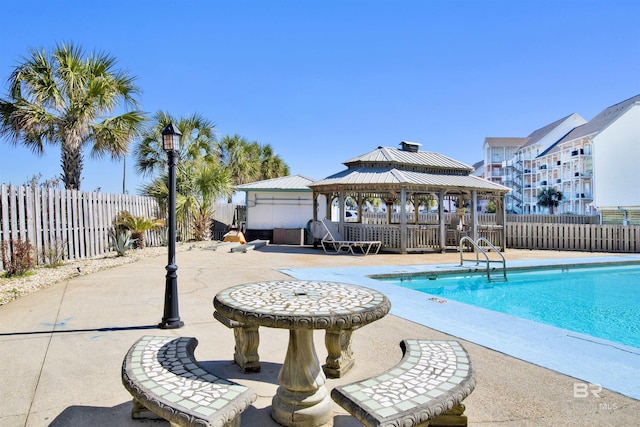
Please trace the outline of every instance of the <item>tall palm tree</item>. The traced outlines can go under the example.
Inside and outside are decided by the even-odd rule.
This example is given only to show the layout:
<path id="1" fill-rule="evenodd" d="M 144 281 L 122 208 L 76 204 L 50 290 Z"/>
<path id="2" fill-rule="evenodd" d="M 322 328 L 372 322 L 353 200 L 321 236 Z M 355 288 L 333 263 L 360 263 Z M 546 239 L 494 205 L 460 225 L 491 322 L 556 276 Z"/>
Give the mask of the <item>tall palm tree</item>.
<path id="1" fill-rule="evenodd" d="M 563 193 L 553 187 L 547 187 L 538 192 L 537 197 L 537 205 L 541 207 L 545 207 L 549 208 L 549 213 L 554 215 L 554 210 L 559 204 L 563 197 Z"/>
<path id="2" fill-rule="evenodd" d="M 88 55 L 78 46 L 71 43 L 57 45 L 52 52 L 33 49 L 23 63 L 17 66 L 9 78 L 9 90 L 7 99 L 0 99 L 0 133 L 7 136 L 14 145 L 20 143 L 42 156 L 45 144 L 60 145 L 61 151 L 62 179 L 67 189 L 80 189 L 83 166 L 83 148 L 90 147 L 91 156 L 98 158 L 109 156 L 113 159 L 121 158 L 127 153 L 130 143 L 139 133 L 145 120 L 144 114 L 137 109 L 139 90 L 132 77 L 122 70 L 116 68 L 116 59 L 104 53 L 92 53 Z M 121 107 L 125 109 L 124 113 L 113 116 L 113 112 Z"/>
<path id="3" fill-rule="evenodd" d="M 232 136 L 227 135 L 222 138 L 219 144 L 219 150 L 220 162 L 227 170 L 234 186 L 247 183 L 260 179 L 260 148 L 257 142 L 250 142 L 236 134 Z M 233 199 L 231 194 L 228 199 L 229 204 Z"/>
<path id="4" fill-rule="evenodd" d="M 219 144 L 220 161 L 228 170 L 235 185 L 244 184 L 256 180 L 260 178 L 260 148 L 257 142 L 250 142 L 236 134 L 232 136 L 223 136 Z"/>
<path id="5" fill-rule="evenodd" d="M 198 114 L 187 117 L 175 119 L 167 112 L 159 112 L 154 115 L 153 124 L 144 132 L 141 140 L 135 149 L 137 171 L 144 175 L 156 177 L 152 182 L 142 187 L 142 193 L 157 199 L 162 209 L 166 209 L 168 194 L 167 154 L 163 150 L 161 130 L 170 123 L 174 123 L 182 134 L 180 144 L 180 156 L 176 176 L 176 219 L 181 224 L 192 223 L 194 236 L 198 240 L 203 240 L 209 237 L 211 221 L 216 200 L 221 197 L 229 197 L 232 191 L 230 178 L 225 168 L 220 165 L 213 123 Z"/>
<path id="6" fill-rule="evenodd" d="M 207 163 L 216 163 L 218 159 L 218 150 L 215 131 L 215 124 L 197 113 L 187 117 L 174 118 L 167 112 L 159 111 L 154 115 L 151 126 L 142 133 L 141 139 L 134 149 L 137 171 L 144 176 L 153 176 L 163 173 L 167 168 L 168 157 L 163 148 L 162 136 L 161 132 L 169 123 L 173 123 L 179 129 L 182 134 L 180 138 L 180 160 L 177 166 L 181 167 L 190 162 L 202 160 Z"/>
<path id="7" fill-rule="evenodd" d="M 270 144 L 266 144 L 261 147 L 260 161 L 261 163 L 261 179 L 265 180 L 289 175 L 289 167 L 274 151 Z"/>

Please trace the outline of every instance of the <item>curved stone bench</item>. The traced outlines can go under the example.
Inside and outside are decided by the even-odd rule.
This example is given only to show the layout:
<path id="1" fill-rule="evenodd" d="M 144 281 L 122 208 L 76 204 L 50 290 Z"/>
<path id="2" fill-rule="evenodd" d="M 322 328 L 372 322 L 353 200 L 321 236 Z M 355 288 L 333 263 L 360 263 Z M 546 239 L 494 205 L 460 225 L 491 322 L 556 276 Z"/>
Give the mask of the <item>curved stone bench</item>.
<path id="1" fill-rule="evenodd" d="M 333 400 L 349 412 L 365 426 L 369 427 L 380 426 L 467 426 L 467 418 L 463 415 L 464 407 L 461 403 L 475 388 L 475 372 L 465 349 L 456 341 L 404 340 L 400 344 L 403 351 L 403 357 L 399 364 L 380 375 L 354 383 L 334 388 L 331 393 Z"/>
<path id="2" fill-rule="evenodd" d="M 256 400 L 257 396 L 254 391 L 246 387 L 216 376 L 204 370 L 195 359 L 194 350 L 198 343 L 195 338 L 185 337 L 143 336 L 131 347 L 124 360 L 122 368 L 122 381 L 126 389 L 132 394 L 134 402 L 131 418 L 163 418 L 170 422 L 172 426 L 187 426 L 236 427 L 240 425 L 240 414 Z"/>

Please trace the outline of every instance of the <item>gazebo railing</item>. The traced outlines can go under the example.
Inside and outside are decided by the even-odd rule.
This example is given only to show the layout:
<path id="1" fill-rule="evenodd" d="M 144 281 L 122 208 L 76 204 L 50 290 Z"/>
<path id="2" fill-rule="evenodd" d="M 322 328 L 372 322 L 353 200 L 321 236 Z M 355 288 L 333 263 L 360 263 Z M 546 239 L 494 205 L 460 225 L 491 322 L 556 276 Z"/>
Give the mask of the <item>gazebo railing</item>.
<path id="1" fill-rule="evenodd" d="M 381 247 L 392 250 L 401 248 L 401 233 L 400 226 L 395 224 L 390 225 L 347 223 L 344 226 L 343 237 L 348 240 L 361 240 L 365 241 L 376 240 L 383 242 Z M 407 225 L 407 250 L 410 251 L 438 249 L 441 247 L 439 229 L 439 225 Z"/>
<path id="2" fill-rule="evenodd" d="M 381 241 L 383 249 L 395 251 L 401 249 L 401 229 L 399 224 L 376 224 L 344 223 L 342 232 L 343 236 L 346 240 L 358 240 L 367 241 L 376 240 Z M 407 251 L 438 250 L 447 245 L 440 244 L 440 229 L 438 225 L 434 224 L 407 224 Z M 503 226 L 479 224 L 478 229 L 478 237 L 486 239 L 495 246 L 504 250 L 505 247 L 502 235 Z"/>

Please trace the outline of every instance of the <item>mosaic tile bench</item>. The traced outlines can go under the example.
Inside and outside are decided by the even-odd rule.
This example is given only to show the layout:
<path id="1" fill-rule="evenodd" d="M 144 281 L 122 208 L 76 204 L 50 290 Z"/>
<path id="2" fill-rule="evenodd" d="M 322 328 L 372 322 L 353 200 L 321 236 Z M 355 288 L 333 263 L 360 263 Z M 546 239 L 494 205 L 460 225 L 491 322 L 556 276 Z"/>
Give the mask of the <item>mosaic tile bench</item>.
<path id="1" fill-rule="evenodd" d="M 400 344 L 403 351 L 403 357 L 399 364 L 380 375 L 357 382 L 334 388 L 331 393 L 333 400 L 349 412 L 366 427 L 382 426 L 388 427 L 393 426 L 467 426 L 467 418 L 463 415 L 464 407 L 461 402 L 472 392 L 475 386 L 475 372 L 465 349 L 456 341 L 403 340 Z"/>
<path id="2" fill-rule="evenodd" d="M 198 343 L 195 338 L 184 337 L 144 336 L 131 347 L 124 360 L 122 368 L 122 380 L 125 387 L 133 396 L 134 405 L 131 418 L 162 418 L 170 422 L 172 426 L 190 427 L 200 426 L 223 427 L 240 427 L 240 413 L 253 403 L 257 397 L 256 393 L 251 389 L 206 372 L 195 359 L 194 350 Z"/>

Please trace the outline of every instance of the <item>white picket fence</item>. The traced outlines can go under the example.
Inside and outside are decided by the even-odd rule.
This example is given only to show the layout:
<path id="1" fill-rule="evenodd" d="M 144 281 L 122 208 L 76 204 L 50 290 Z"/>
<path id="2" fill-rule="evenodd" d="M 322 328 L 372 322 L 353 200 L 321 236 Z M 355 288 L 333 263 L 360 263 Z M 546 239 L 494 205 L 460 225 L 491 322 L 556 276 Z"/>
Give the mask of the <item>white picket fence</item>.
<path id="1" fill-rule="evenodd" d="M 53 255 L 61 260 L 78 259 L 98 256 L 113 250 L 112 240 L 109 235 L 114 220 L 118 213 L 126 210 L 134 216 L 164 218 L 166 213 L 161 212 L 155 199 L 149 197 L 47 188 L 42 189 L 29 186 L 16 186 L 0 185 L 0 244 L 11 245 L 12 241 L 27 241 L 32 245 L 38 265 L 49 263 Z M 236 204 L 219 203 L 215 209 L 215 220 L 221 225 L 231 224 L 236 211 Z M 159 246 L 166 241 L 166 228 L 156 231 L 149 231 L 144 235 L 147 246 Z M 190 228 L 188 224 L 178 224 L 178 231 L 182 240 L 190 240 Z M 3 261 L 0 256 L 0 270 L 3 270 Z"/>

